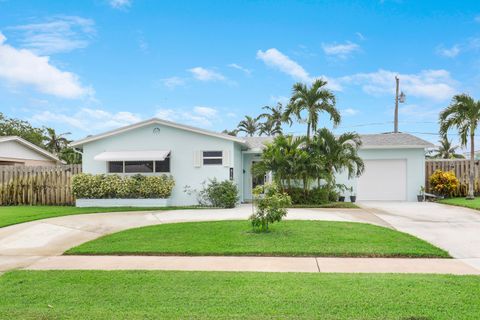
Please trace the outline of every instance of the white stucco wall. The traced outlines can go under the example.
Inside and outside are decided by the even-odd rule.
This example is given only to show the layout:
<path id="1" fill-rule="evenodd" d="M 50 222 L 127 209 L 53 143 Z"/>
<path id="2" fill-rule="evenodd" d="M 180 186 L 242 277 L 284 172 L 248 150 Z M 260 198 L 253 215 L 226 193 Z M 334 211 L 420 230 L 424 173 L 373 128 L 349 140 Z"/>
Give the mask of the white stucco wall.
<path id="1" fill-rule="evenodd" d="M 407 201 L 416 201 L 416 197 L 419 191 L 420 186 L 424 186 L 425 178 L 425 150 L 420 148 L 412 149 L 393 149 L 361 149 L 358 154 L 365 160 L 395 159 L 400 160 L 406 160 L 407 164 Z M 356 190 L 356 179 L 349 180 L 346 173 L 337 174 L 336 183 L 344 184 L 348 186 L 348 187 L 353 186 L 354 190 Z M 395 183 L 393 180 L 391 183 Z M 348 202 L 348 196 L 346 200 Z"/>
<path id="2" fill-rule="evenodd" d="M 53 160 L 29 148 L 22 144 L 17 141 L 6 141 L 1 143 L 0 144 L 0 158 L 23 159 L 33 160 L 46 161 L 51 161 Z"/>
<path id="3" fill-rule="evenodd" d="M 234 180 L 242 191 L 241 169 L 236 167 L 241 165 L 241 147 L 238 143 L 220 138 L 205 135 L 158 124 L 154 124 L 88 143 L 83 146 L 83 172 L 97 174 L 107 172 L 107 162 L 94 160 L 94 156 L 104 151 L 149 150 L 171 150 L 170 161 L 171 174 L 175 180 L 175 184 L 170 203 L 172 205 L 187 205 L 196 204 L 195 196 L 189 196 L 183 190 L 186 185 L 199 189 L 202 182 L 209 178 L 216 178 L 220 180 L 229 179 L 229 168 L 235 166 L 234 172 Z M 230 151 L 230 165 L 213 165 L 194 167 L 194 155 L 195 151 Z M 160 128 L 160 133 L 153 134 L 153 128 Z"/>

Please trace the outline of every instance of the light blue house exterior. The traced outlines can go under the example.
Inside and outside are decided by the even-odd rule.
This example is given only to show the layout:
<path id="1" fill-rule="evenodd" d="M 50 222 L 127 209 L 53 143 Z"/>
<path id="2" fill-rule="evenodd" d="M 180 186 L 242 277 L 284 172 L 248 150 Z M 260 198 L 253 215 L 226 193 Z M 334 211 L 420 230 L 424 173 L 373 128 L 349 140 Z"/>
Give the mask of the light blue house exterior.
<path id="1" fill-rule="evenodd" d="M 231 180 L 238 185 L 240 193 L 240 201 L 245 202 L 251 200 L 252 185 L 264 182 L 253 178 L 250 171 L 252 163 L 261 159 L 261 152 L 265 144 L 273 138 L 269 137 L 235 137 L 155 118 L 73 142 L 72 146 L 82 150 L 83 154 L 83 172 L 95 174 L 115 173 L 125 175 L 140 173 L 147 175 L 169 174 L 173 176 L 175 184 L 170 201 L 170 205 L 191 205 L 197 203 L 195 192 L 185 192 L 185 189 L 198 190 L 204 181 L 214 178 L 221 180 Z M 340 173 L 337 178 L 338 182 L 353 186 L 360 200 L 363 193 L 368 197 L 363 200 L 397 200 L 414 201 L 419 188 L 424 182 L 424 151 L 430 144 L 411 135 L 399 134 L 389 134 L 387 139 L 378 139 L 388 135 L 365 135 L 364 147 L 360 152 L 364 160 L 378 160 L 384 162 L 371 162 L 369 181 L 350 180 Z M 405 177 L 392 173 L 396 179 L 402 178 L 401 186 L 393 189 L 393 196 L 388 193 L 379 199 L 369 198 L 377 191 L 365 192 L 357 188 L 375 188 L 380 192 L 389 186 L 382 187 L 377 184 L 387 183 L 385 179 L 376 181 L 375 165 L 387 170 L 390 165 L 394 166 L 393 171 L 405 170 Z M 390 185 L 397 182 L 389 181 Z M 398 190 L 405 188 L 404 192 Z M 268 175 L 264 180 L 269 180 Z M 383 176 L 383 172 L 378 173 Z"/>

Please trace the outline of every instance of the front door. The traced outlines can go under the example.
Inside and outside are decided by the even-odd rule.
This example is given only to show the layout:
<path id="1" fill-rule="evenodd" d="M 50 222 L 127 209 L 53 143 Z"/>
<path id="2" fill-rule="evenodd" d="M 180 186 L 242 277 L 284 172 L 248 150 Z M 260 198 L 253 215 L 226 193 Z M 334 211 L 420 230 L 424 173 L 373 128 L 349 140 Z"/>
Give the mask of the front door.
<path id="1" fill-rule="evenodd" d="M 264 176 L 258 176 L 256 177 L 252 175 L 252 186 L 251 184 L 252 190 L 257 186 L 262 185 L 264 185 L 266 181 L 266 177 Z M 258 162 L 259 161 L 252 161 L 252 168 L 254 164 Z"/>

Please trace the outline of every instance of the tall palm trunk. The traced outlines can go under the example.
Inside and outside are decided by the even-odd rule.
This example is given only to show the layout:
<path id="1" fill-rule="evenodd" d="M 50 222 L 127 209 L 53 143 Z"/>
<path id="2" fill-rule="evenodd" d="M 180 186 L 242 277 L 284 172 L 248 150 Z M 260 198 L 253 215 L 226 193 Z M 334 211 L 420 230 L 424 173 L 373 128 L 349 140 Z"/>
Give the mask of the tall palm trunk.
<path id="1" fill-rule="evenodd" d="M 474 199 L 474 194 L 475 174 L 475 160 L 474 139 L 474 133 L 470 133 L 470 145 L 471 143 L 470 150 L 470 160 L 469 181 L 469 187 L 468 194 L 466 198 L 471 200 Z"/>

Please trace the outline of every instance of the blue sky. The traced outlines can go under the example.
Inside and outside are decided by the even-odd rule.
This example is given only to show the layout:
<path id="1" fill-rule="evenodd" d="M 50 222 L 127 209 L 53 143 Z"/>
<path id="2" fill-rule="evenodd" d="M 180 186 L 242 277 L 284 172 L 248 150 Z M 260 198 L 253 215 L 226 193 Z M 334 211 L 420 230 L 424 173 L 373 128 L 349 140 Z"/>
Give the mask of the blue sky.
<path id="1" fill-rule="evenodd" d="M 356 130 L 361 133 L 392 131 L 395 75 L 399 75 L 402 89 L 408 97 L 400 110 L 400 130 L 413 133 L 432 141 L 436 141 L 438 111 L 448 104 L 453 93 L 466 92 L 480 99 L 480 3 L 476 1 L 242 1 L 162 1 L 132 0 L 42 1 L 0 0 L 0 111 L 9 116 L 28 120 L 37 125 L 51 126 L 62 132 L 70 131 L 74 139 L 156 116 L 213 130 L 233 129 L 244 115 L 258 115 L 262 106 L 288 100 L 293 83 L 299 81 L 308 82 L 317 77 L 325 77 L 337 97 L 337 105 L 344 117 L 336 132 Z M 285 128 L 287 132 L 302 133 L 306 129 L 300 125 Z M 330 125 L 323 116 L 322 124 Z"/>

